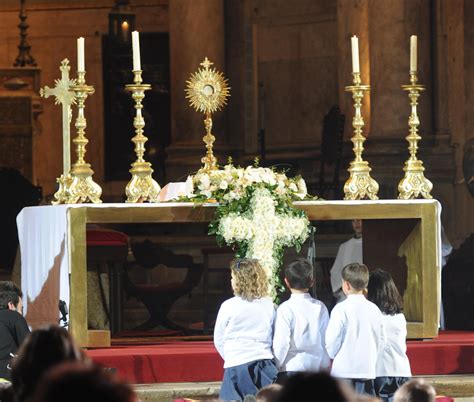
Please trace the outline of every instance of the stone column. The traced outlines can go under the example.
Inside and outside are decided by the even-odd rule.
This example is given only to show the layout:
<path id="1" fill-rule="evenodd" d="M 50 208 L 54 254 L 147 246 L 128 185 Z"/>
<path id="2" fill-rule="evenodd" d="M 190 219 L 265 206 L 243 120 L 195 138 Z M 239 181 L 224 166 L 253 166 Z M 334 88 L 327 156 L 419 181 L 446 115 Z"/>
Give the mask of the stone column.
<path id="1" fill-rule="evenodd" d="M 170 63 L 171 79 L 171 143 L 167 150 L 168 156 L 166 164 L 167 168 L 166 176 L 168 181 L 180 179 L 185 175 L 194 171 L 201 166 L 201 157 L 205 155 L 205 147 L 202 138 L 204 134 L 203 115 L 190 107 L 185 95 L 186 82 L 192 73 L 201 67 L 200 63 L 207 57 L 214 63 L 213 67 L 225 73 L 224 22 L 224 7 L 223 0 L 174 0 L 169 2 Z M 213 133 L 216 138 L 216 144 L 225 143 L 224 123 L 225 109 L 213 115 Z M 220 158 L 219 163 L 226 162 Z"/>
<path id="2" fill-rule="evenodd" d="M 421 96 L 418 110 L 421 122 L 420 131 L 423 135 L 432 134 L 431 94 L 433 90 L 431 79 L 431 43 L 430 0 L 387 0 L 382 2 L 376 1 L 371 1 L 369 10 L 370 26 L 370 62 L 372 93 L 371 104 L 372 135 L 379 137 L 402 138 L 406 136 L 408 129 L 407 123 L 410 110 L 407 93 L 401 89 L 401 85 L 409 83 L 409 52 L 410 48 L 409 41 L 411 35 L 418 35 L 418 59 L 419 83 L 426 85 L 428 89 Z"/>
<path id="3" fill-rule="evenodd" d="M 374 0 L 369 0 L 370 71 L 371 97 L 370 113 L 371 119 L 371 129 L 369 138 L 365 145 L 365 158 L 373 169 L 372 176 L 380 185 L 379 198 L 396 198 L 398 194 L 398 183 L 404 177 L 403 166 L 409 155 L 407 142 L 405 138 L 408 134 L 408 122 L 410 107 L 408 96 L 401 86 L 409 83 L 410 45 L 410 35 L 418 35 L 418 76 L 420 84 L 426 85 L 427 90 L 423 92 L 419 100 L 418 113 L 420 120 L 420 133 L 423 138 L 418 156 L 424 162 L 426 170 L 425 175 L 430 180 L 434 180 L 431 162 L 424 159 L 426 149 L 430 152 L 434 144 L 429 142 L 433 137 L 432 95 L 433 91 L 431 51 L 432 44 L 431 15 L 431 2 L 427 0 L 388 0 L 381 2 Z"/>

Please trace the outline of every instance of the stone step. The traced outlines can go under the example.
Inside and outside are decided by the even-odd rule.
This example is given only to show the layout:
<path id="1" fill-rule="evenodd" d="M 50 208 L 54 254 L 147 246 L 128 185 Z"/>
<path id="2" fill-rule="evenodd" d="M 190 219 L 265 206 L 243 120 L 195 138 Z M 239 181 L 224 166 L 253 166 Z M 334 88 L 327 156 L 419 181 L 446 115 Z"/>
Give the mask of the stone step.
<path id="1" fill-rule="evenodd" d="M 201 401 L 212 401 L 218 399 L 221 382 L 203 382 L 201 383 L 173 383 L 151 384 L 135 385 L 134 387 L 139 397 L 142 402 L 168 402 L 180 398 L 197 399 Z M 443 395 L 453 397 L 456 402 L 474 402 L 474 375 L 450 375 L 448 376 L 422 376 L 426 379 L 431 382 L 436 389 L 438 395 Z"/>

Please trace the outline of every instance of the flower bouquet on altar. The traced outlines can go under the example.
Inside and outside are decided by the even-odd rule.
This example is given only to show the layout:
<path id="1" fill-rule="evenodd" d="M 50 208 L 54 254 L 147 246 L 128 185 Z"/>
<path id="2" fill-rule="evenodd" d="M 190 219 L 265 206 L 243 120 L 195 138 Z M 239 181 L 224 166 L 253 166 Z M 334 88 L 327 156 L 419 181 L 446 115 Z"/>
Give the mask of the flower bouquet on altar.
<path id="1" fill-rule="evenodd" d="M 291 203 L 296 200 L 302 200 L 308 196 L 305 182 L 301 177 L 291 178 L 270 168 L 259 167 L 257 159 L 255 165 L 244 168 L 236 167 L 231 163 L 220 169 L 206 171 L 202 170 L 195 175 L 188 178 L 186 187 L 188 191 L 185 199 L 200 203 L 207 202 L 219 202 L 214 220 L 210 223 L 209 234 L 215 234 L 219 245 L 226 244 L 232 246 L 236 253 L 236 257 L 257 259 L 267 273 L 272 296 L 276 297 L 277 291 L 284 290 L 278 275 L 285 247 L 295 247 L 299 252 L 309 233 L 310 224 L 305 212 L 295 208 Z"/>

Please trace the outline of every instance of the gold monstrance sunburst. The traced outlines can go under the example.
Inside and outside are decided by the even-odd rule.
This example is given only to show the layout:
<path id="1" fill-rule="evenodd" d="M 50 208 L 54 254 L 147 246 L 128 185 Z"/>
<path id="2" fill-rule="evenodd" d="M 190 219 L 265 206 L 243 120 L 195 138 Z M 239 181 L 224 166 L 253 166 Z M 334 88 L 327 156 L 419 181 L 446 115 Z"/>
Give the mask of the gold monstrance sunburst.
<path id="1" fill-rule="evenodd" d="M 227 97 L 230 96 L 227 80 L 222 73 L 210 68 L 213 63 L 206 57 L 200 65 L 203 67 L 191 75 L 191 78 L 187 81 L 186 98 L 190 100 L 190 105 L 198 111 L 205 114 L 204 122 L 206 133 L 203 140 L 206 145 L 207 152 L 205 157 L 201 158 L 201 162 L 205 165 L 199 171 L 208 171 L 217 169 L 217 160 L 213 153 L 213 145 L 215 138 L 211 132 L 212 128 L 212 119 L 211 114 L 221 109 L 227 102 Z"/>

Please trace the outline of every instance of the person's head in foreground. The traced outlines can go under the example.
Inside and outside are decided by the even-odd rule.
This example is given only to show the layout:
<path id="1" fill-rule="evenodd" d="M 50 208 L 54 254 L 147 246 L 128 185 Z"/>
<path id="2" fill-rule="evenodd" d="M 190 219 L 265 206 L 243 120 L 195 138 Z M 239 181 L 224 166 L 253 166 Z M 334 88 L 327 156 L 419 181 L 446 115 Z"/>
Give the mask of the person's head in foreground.
<path id="1" fill-rule="evenodd" d="M 282 386 L 278 384 L 271 384 L 261 389 L 256 395 L 256 402 L 275 402 L 277 401 L 282 389 Z"/>
<path id="2" fill-rule="evenodd" d="M 280 402 L 290 402 L 310 400 L 314 397 L 316 400 L 336 402 L 348 402 L 337 380 L 326 373 L 320 372 L 318 373 L 299 373 L 289 378 L 280 392 L 277 401 Z"/>
<path id="3" fill-rule="evenodd" d="M 287 266 L 285 270 L 285 282 L 288 288 L 289 288 L 293 291 L 307 292 L 313 284 L 313 269 L 310 263 L 305 259 L 301 258 L 294 261 Z"/>
<path id="4" fill-rule="evenodd" d="M 413 379 L 407 382 L 400 387 L 394 395 L 394 402 L 435 402 L 436 396 L 436 392 L 434 388 L 430 383 L 423 379 L 417 378 L 418 379 Z"/>
<path id="5" fill-rule="evenodd" d="M 366 265 L 358 263 L 352 263 L 345 266 L 342 271 L 342 288 L 345 295 L 359 294 L 363 294 L 368 285 L 369 279 L 369 271 Z"/>
<path id="6" fill-rule="evenodd" d="M 393 315 L 401 313 L 403 310 L 403 300 L 399 293 L 397 288 L 391 276 L 388 272 L 381 269 L 377 269 L 369 274 L 369 278 L 367 299 L 377 305 L 384 315 Z"/>
<path id="7" fill-rule="evenodd" d="M 0 310 L 12 310 L 18 312 L 19 314 L 23 314 L 23 303 L 22 299 L 23 295 L 21 291 L 15 283 L 11 281 L 0 281 Z"/>
<path id="8" fill-rule="evenodd" d="M 44 328 L 35 330 L 28 336 L 18 351 L 18 356 L 14 359 L 11 376 L 12 383 L 19 402 L 22 402 L 32 397 L 38 384 L 47 370 L 63 362 L 72 361 L 85 361 L 86 359 L 69 334 L 65 329 L 54 326 Z"/>
<path id="9" fill-rule="evenodd" d="M 105 371 L 103 368 L 78 362 L 69 362 L 58 365 L 49 371 L 39 386 L 32 402 L 62 402 L 67 400 L 69 402 L 137 402 L 138 399 L 131 386 L 120 381 L 113 375 Z"/>
<path id="10" fill-rule="evenodd" d="M 230 269 L 231 267 L 231 284 L 235 296 L 238 296 L 245 300 L 250 301 L 264 297 L 268 295 L 268 283 L 266 274 L 258 261 L 254 259 L 236 259 L 231 262 Z"/>

